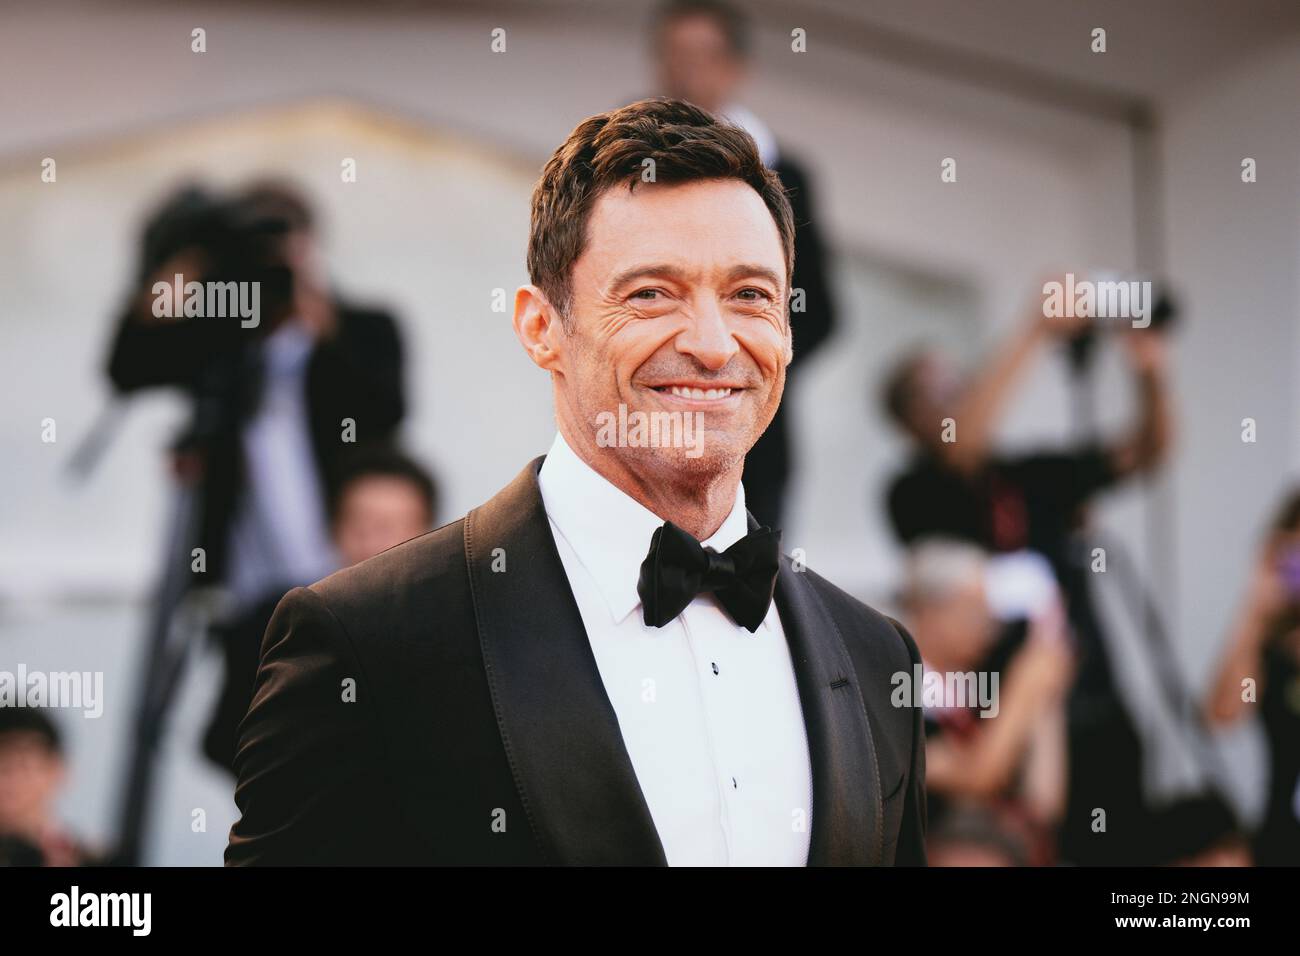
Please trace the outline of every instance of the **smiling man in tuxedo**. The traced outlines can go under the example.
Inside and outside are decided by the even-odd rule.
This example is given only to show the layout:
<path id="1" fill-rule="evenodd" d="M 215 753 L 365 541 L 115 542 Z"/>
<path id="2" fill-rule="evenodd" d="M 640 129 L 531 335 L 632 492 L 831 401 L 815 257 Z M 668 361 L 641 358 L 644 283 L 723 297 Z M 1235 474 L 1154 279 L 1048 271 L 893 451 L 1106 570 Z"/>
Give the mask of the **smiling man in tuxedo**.
<path id="1" fill-rule="evenodd" d="M 778 408 L 792 351 L 788 304 L 794 228 L 787 198 L 746 133 L 680 101 L 649 100 L 581 122 L 549 161 L 533 194 L 528 284 L 516 293 L 514 328 L 529 357 L 552 377 L 558 433 L 547 455 L 528 464 L 510 485 L 464 518 L 285 597 L 267 631 L 254 701 L 241 727 L 236 798 L 243 817 L 232 827 L 227 864 L 323 863 L 755 865 L 924 864 L 924 743 L 919 709 L 891 705 L 891 674 L 912 672 L 920 657 L 903 629 L 780 553 L 779 534 L 748 517 L 740 479 L 745 457 Z M 620 429 L 616 442 L 602 425 L 618 414 L 629 420 L 700 423 L 691 441 L 649 440 L 645 429 Z"/>

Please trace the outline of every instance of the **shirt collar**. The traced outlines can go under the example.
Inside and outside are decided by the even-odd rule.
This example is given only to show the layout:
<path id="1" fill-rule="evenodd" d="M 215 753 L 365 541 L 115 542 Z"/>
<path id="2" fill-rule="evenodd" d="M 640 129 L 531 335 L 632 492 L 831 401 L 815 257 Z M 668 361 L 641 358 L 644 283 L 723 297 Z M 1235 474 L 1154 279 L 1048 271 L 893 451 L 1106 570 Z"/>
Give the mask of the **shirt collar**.
<path id="1" fill-rule="evenodd" d="M 641 564 L 646 557 L 654 531 L 665 521 L 607 480 L 581 459 L 558 432 L 537 477 L 545 511 L 558 532 L 564 537 L 604 597 L 615 625 L 620 623 L 642 603 L 637 588 Z M 702 543 L 721 552 L 749 533 L 743 487 L 738 483 L 735 504 L 718 531 Z"/>

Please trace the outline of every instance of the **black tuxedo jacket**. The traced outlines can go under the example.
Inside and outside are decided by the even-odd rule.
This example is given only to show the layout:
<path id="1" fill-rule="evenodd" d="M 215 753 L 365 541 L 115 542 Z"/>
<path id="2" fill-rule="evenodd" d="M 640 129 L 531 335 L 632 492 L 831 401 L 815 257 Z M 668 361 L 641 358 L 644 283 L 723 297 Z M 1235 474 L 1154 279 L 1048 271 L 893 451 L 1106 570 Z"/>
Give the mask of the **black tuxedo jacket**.
<path id="1" fill-rule="evenodd" d="M 285 596 L 266 631 L 254 700 L 241 726 L 236 801 L 243 816 L 231 829 L 226 864 L 665 864 L 664 852 L 638 783 L 551 534 L 537 484 L 539 457 L 499 494 L 464 518 Z M 809 864 L 924 864 L 924 739 L 920 708 L 890 706 L 891 675 L 920 662 L 914 642 L 899 626 L 783 557 L 775 597 L 795 667 L 814 775 Z"/>

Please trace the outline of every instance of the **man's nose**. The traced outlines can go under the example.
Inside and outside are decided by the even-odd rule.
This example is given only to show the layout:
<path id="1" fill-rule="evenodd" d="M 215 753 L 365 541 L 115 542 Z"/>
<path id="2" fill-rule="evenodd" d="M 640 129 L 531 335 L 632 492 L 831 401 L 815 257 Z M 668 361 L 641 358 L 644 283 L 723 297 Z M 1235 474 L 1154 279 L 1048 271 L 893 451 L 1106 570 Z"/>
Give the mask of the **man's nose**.
<path id="1" fill-rule="evenodd" d="M 739 350 L 739 346 L 733 336 L 725 315 L 713 298 L 709 297 L 707 301 L 698 304 L 689 327 L 677 336 L 676 343 L 677 352 L 692 356 L 711 372 L 723 368 Z"/>

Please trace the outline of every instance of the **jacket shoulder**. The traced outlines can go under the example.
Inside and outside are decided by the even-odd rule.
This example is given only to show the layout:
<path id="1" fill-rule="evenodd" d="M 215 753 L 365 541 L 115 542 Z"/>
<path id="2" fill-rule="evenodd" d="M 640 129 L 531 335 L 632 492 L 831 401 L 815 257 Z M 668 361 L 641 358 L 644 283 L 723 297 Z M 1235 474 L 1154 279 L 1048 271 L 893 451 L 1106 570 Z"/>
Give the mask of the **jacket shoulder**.
<path id="1" fill-rule="evenodd" d="M 458 609 L 465 608 L 468 597 L 468 576 L 464 548 L 464 517 L 390 548 L 373 557 L 320 580 L 308 588 L 353 640 L 391 637 L 406 643 L 427 643 L 436 626 L 454 623 Z"/>
<path id="2" fill-rule="evenodd" d="M 874 654 L 882 655 L 887 664 L 896 669 L 907 669 L 921 659 L 914 640 L 903 625 L 895 619 L 878 611 L 809 569 L 800 572 L 832 615 L 845 640 L 859 646 L 865 643 Z"/>

